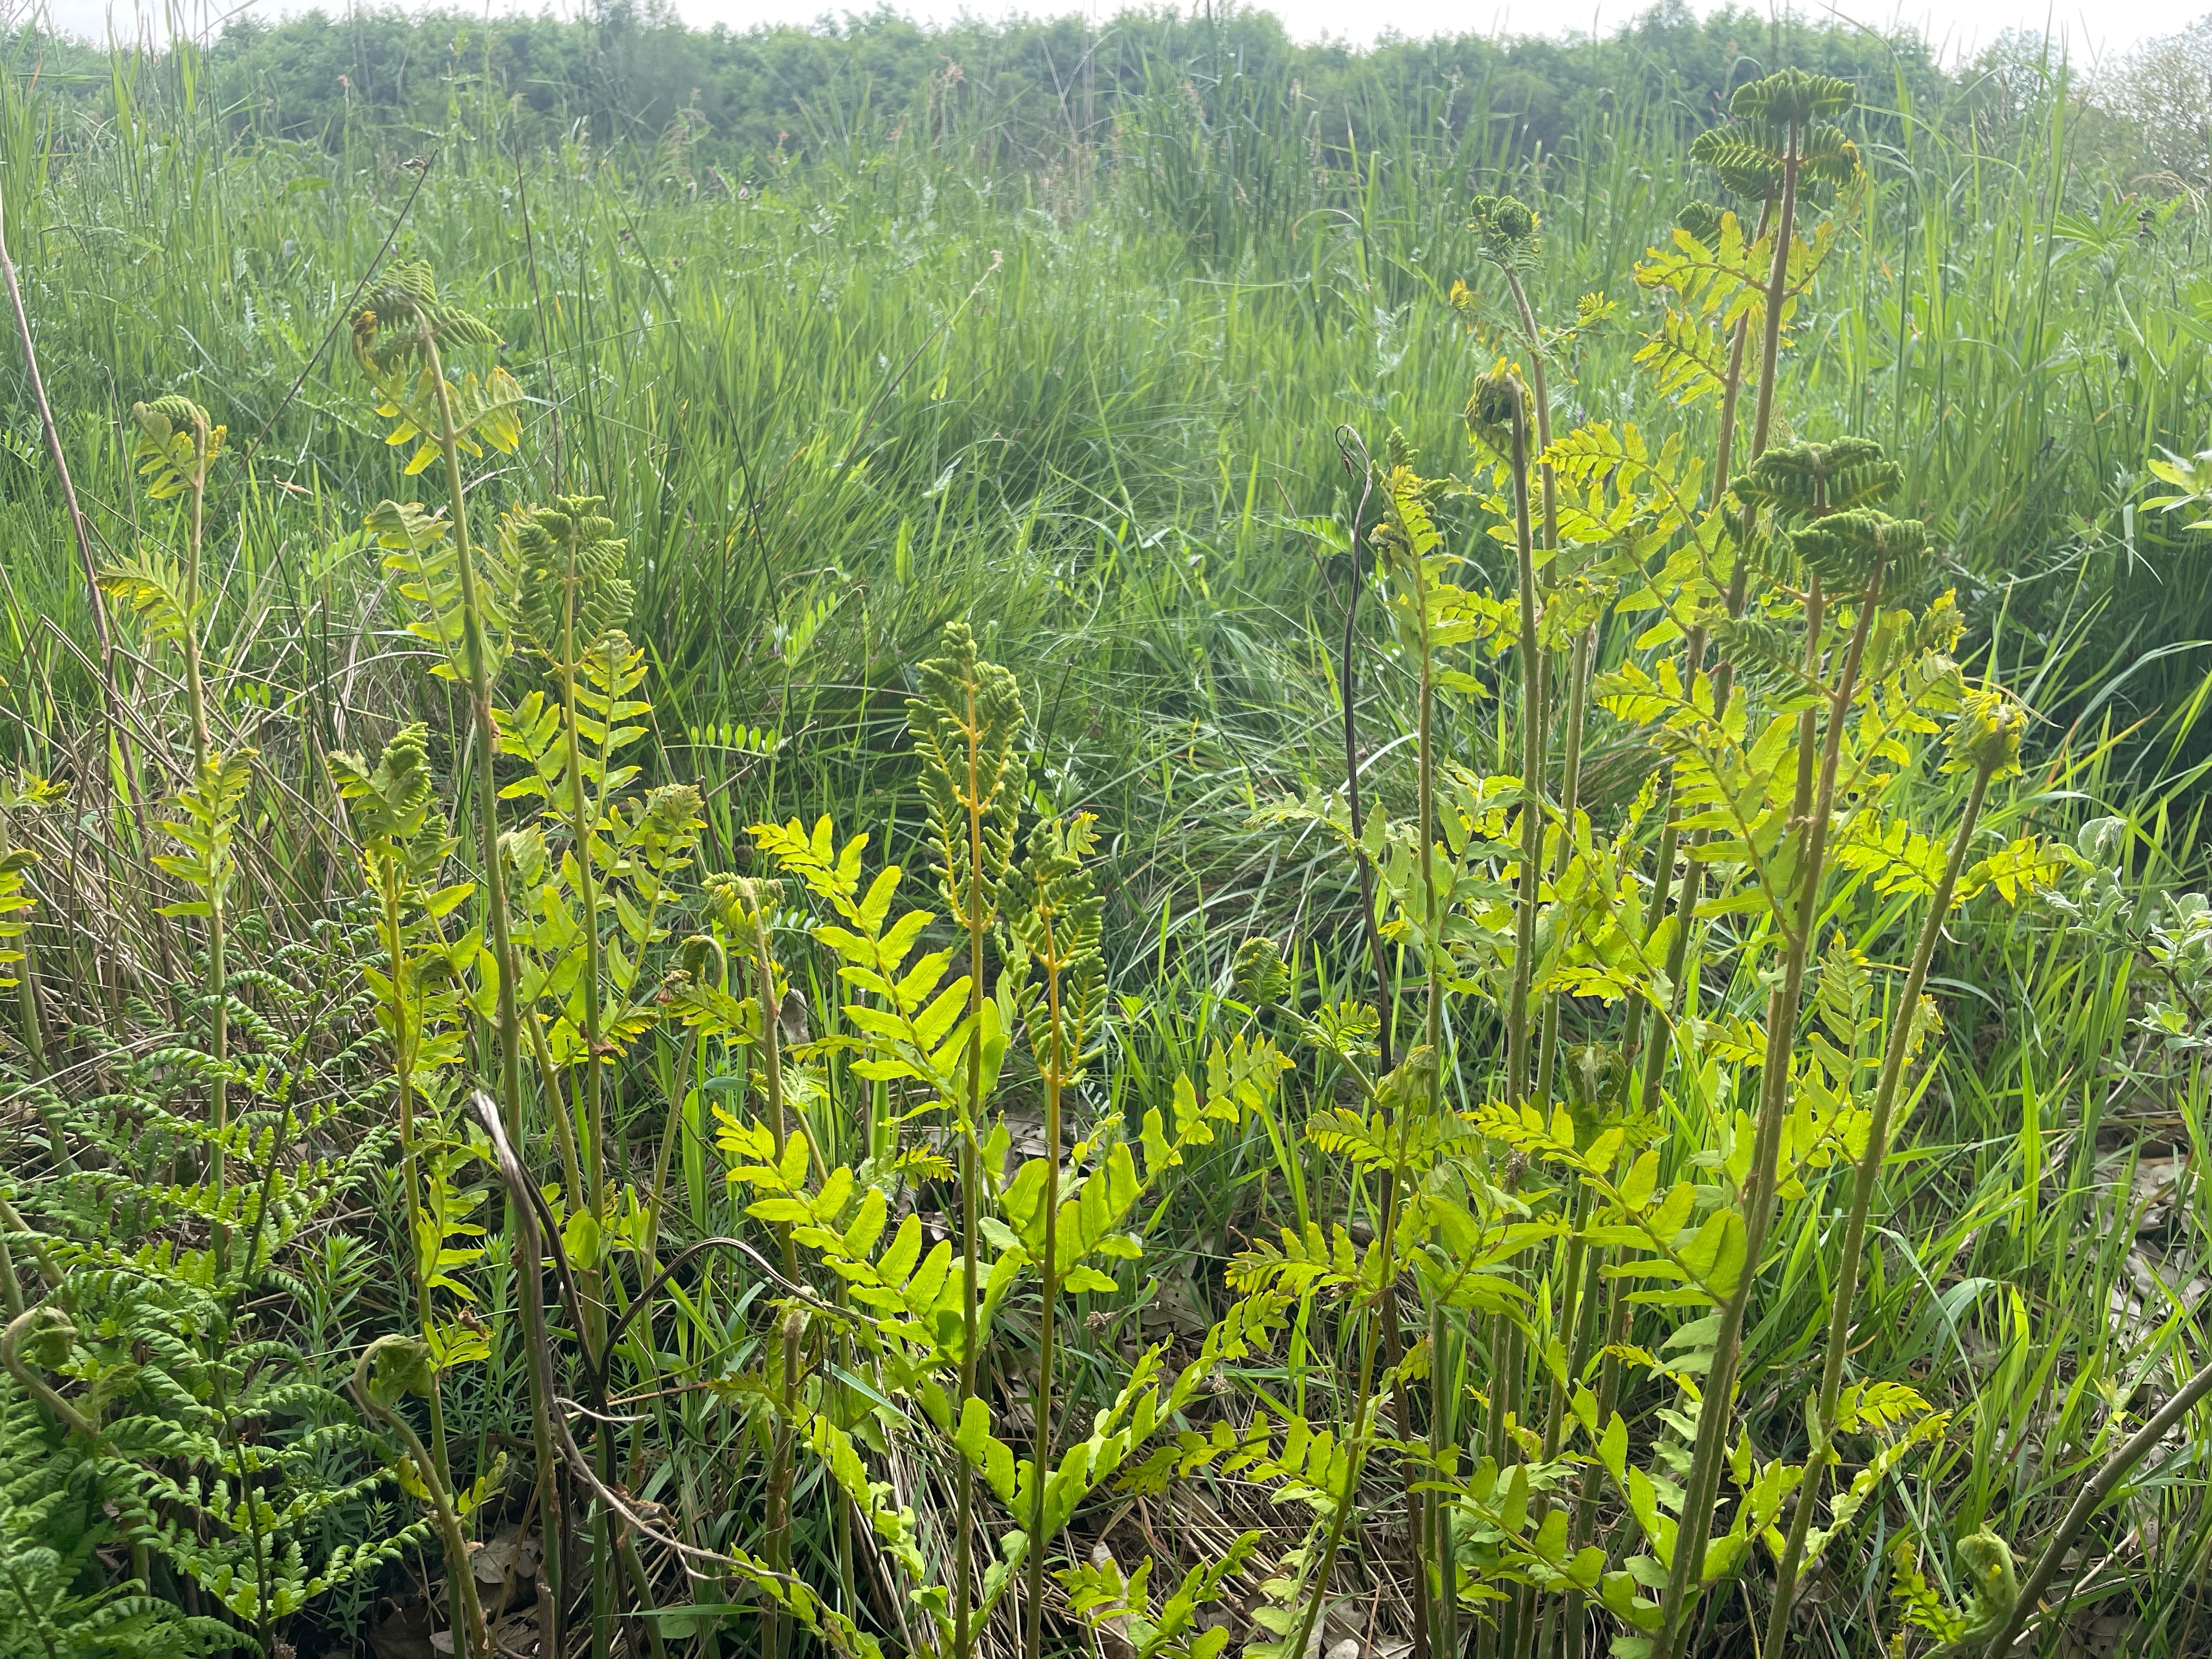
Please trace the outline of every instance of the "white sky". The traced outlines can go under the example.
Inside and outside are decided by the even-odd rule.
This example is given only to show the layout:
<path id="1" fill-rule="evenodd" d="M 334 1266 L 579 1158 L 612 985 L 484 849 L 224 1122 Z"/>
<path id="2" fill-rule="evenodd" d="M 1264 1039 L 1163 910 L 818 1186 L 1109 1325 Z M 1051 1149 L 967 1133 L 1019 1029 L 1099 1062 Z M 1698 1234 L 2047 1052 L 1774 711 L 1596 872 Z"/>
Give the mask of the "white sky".
<path id="1" fill-rule="evenodd" d="M 1796 0 L 1792 9 L 1805 16 L 1826 13 L 1878 28 L 1899 24 L 1926 33 L 1946 59 L 1971 55 L 2001 31 L 2014 27 L 2046 29 L 2063 40 L 2076 62 L 2088 64 L 2149 37 L 2177 32 L 2212 12 L 2212 0 Z M 1386 30 L 1415 37 L 1474 31 L 1500 33 L 1608 33 L 1647 8 L 1650 0 L 1383 0 L 1350 9 L 1334 0 L 1273 0 L 1270 6 L 1298 40 L 1336 38 L 1363 45 Z M 171 33 L 167 19 L 182 10 L 198 29 L 202 16 L 223 17 L 235 9 L 270 17 L 306 9 L 319 0 L 0 0 L 0 15 L 43 14 L 51 27 L 98 40 L 113 26 L 120 35 Z M 805 23 L 848 7 L 814 0 L 675 0 L 676 9 L 689 23 L 741 28 L 762 22 Z M 989 18 L 1010 14 L 1110 15 L 1119 6 L 1109 0 L 899 0 L 897 9 L 925 21 L 945 21 L 964 11 Z M 544 0 L 488 0 L 489 11 L 538 10 Z M 347 0 L 319 0 L 326 10 L 342 11 Z M 553 0 L 552 10 L 572 11 L 575 0 Z M 1711 0 L 1692 0 L 1700 13 L 1711 9 Z"/>

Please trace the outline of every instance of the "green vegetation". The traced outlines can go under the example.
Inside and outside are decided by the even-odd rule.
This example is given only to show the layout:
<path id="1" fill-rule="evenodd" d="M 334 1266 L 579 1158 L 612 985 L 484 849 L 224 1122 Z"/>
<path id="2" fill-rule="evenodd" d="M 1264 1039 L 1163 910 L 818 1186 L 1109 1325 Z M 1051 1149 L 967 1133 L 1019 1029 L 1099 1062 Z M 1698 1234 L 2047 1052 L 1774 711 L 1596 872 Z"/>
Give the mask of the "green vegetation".
<path id="1" fill-rule="evenodd" d="M 2207 1103 L 2212 921 L 2200 842 L 2208 739 L 2212 296 L 2186 143 L 2151 95 L 2193 36 L 2085 93 L 2017 40 L 1954 75 L 1911 42 L 1660 11 L 1608 41 L 1293 49 L 1266 17 L 702 36 L 627 11 L 588 25 L 308 19 L 146 58 L 21 37 L 0 94 L 0 220 L 10 250 L 1 785 L 0 1648 L 29 1653 L 1107 1655 L 1680 1659 L 1690 1654 L 2200 1653 L 2212 1627 Z"/>

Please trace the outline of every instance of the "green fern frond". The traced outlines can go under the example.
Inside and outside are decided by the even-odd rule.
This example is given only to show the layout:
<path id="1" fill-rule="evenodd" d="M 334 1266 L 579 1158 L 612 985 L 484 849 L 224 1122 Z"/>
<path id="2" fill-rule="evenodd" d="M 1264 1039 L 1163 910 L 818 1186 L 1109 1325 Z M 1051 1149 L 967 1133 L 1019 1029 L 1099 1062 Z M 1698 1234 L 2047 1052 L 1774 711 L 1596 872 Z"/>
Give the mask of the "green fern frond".
<path id="1" fill-rule="evenodd" d="M 1019 811 L 1022 769 L 1014 749 L 1027 716 L 1012 673 L 981 658 L 968 625 L 953 622 L 945 630 L 942 654 L 919 665 L 920 694 L 908 701 L 909 732 L 923 769 L 923 787 L 935 846 L 939 880 L 952 919 L 958 926 L 991 925 L 998 914 L 1000 888 L 1012 865 Z M 977 832 L 970 856 L 970 821 Z"/>
<path id="2" fill-rule="evenodd" d="M 187 493 L 196 478 L 202 479 L 223 447 L 226 428 L 211 423 L 204 410 L 187 398 L 173 394 L 133 404 L 131 413 L 137 429 L 130 456 L 153 500 L 173 500 Z"/>
<path id="3" fill-rule="evenodd" d="M 1538 214 L 1513 196 L 1480 194 L 1473 198 L 1468 228 L 1475 232 L 1485 257 L 1502 266 L 1515 267 L 1532 264 L 1540 250 Z"/>
<path id="4" fill-rule="evenodd" d="M 1691 143 L 1691 159 L 1713 171 L 1729 193 L 1749 202 L 1763 202 L 1779 193 L 1784 179 L 1784 157 L 1741 128 L 1719 127 L 1702 132 Z"/>
<path id="5" fill-rule="evenodd" d="M 179 562 L 149 540 L 141 539 L 131 556 L 100 570 L 98 580 L 103 591 L 123 605 L 137 619 L 147 639 L 172 646 L 182 647 L 198 618 L 187 599 L 185 575 Z"/>
<path id="6" fill-rule="evenodd" d="M 1925 527 L 1919 520 L 1899 520 L 1868 507 L 1855 507 L 1826 514 L 1790 537 L 1794 550 L 1808 568 L 1820 575 L 1832 592 L 1847 593 L 1863 591 L 1879 571 L 1886 589 L 1909 589 L 1917 583 L 1928 543 Z"/>
<path id="7" fill-rule="evenodd" d="M 623 574 L 628 544 L 614 535 L 615 523 L 602 514 L 605 498 L 596 496 L 556 496 L 550 504 L 528 510 L 514 532 L 519 578 L 517 619 L 535 647 L 557 666 L 567 666 L 563 653 L 576 653 L 628 623 L 635 592 Z"/>
<path id="8" fill-rule="evenodd" d="M 1881 446 L 1870 440 L 1846 436 L 1827 443 L 1800 442 L 1772 447 L 1759 457 L 1747 473 L 1732 481 L 1730 489 L 1744 504 L 1765 506 L 1788 519 L 1810 519 L 1886 501 L 1903 483 L 1902 467 L 1884 457 Z"/>
<path id="9" fill-rule="evenodd" d="M 1692 200 L 1683 204 L 1675 213 L 1675 224 L 1701 243 L 1710 245 L 1717 240 L 1721 232 L 1724 209 L 1714 204 L 1700 200 Z"/>
<path id="10" fill-rule="evenodd" d="M 162 827 L 181 849 L 177 853 L 155 855 L 154 864 L 188 884 L 198 896 L 158 908 L 160 914 L 173 916 L 205 916 L 225 902 L 237 872 L 234 846 L 256 751 L 246 749 L 232 752 L 212 751 L 199 767 L 193 779 L 174 799 L 176 812 Z"/>
<path id="11" fill-rule="evenodd" d="M 396 579 L 399 596 L 415 608 L 415 617 L 406 623 L 408 632 L 432 647 L 441 659 L 430 671 L 440 678 L 467 682 L 467 635 L 458 554 L 450 539 L 450 520 L 426 512 L 418 503 L 385 501 L 365 515 L 364 527 L 384 553 L 383 568 Z M 510 566 L 477 547 L 478 609 L 489 678 L 495 679 L 506 656 L 506 592 L 514 586 Z"/>
<path id="12" fill-rule="evenodd" d="M 1774 130 L 1806 126 L 1820 118 L 1830 118 L 1846 112 L 1856 101 L 1856 88 L 1851 82 L 1792 67 L 1738 87 L 1730 100 L 1730 112 L 1736 119 Z"/>
<path id="13" fill-rule="evenodd" d="M 489 324 L 440 297 L 432 268 L 426 261 L 398 261 L 381 270 L 376 285 L 364 295 L 352 320 L 352 337 L 356 356 L 373 377 L 383 378 L 396 368 L 418 361 L 423 356 L 426 332 L 441 351 L 452 347 L 499 344 L 501 337 Z"/>

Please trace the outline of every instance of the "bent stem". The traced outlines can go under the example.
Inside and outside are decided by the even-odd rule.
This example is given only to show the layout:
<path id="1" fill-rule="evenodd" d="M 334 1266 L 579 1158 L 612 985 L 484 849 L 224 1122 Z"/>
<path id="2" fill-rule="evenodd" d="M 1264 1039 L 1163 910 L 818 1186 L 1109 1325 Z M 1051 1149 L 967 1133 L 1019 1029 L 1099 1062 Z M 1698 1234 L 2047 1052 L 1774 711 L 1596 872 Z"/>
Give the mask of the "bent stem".
<path id="1" fill-rule="evenodd" d="M 1991 1659 L 2004 1659 L 2009 1656 L 2080 1532 L 2115 1488 L 2148 1453 L 2157 1447 L 2201 1401 L 2212 1395 L 2212 1364 L 2199 1370 L 2166 1404 L 2114 1453 L 2092 1480 L 2078 1494 L 2019 1589 L 2008 1617 L 1986 1650 Z"/>
<path id="2" fill-rule="evenodd" d="M 1832 1443 L 1868 1220 L 1874 1193 L 1887 1154 L 1891 1122 L 1919 1003 L 1937 939 L 1941 934 L 1986 794 L 1993 768 L 1978 766 L 1942 878 L 1933 893 L 1899 1000 L 1899 1010 L 1887 1045 L 1864 1152 L 1856 1167 L 1851 1205 L 1836 1279 L 1808 1469 L 1800 1486 L 1785 1547 L 1780 1559 L 1766 1640 L 1766 1652 L 1779 1653 L 1789 1627 L 1796 1585 L 1812 1517 L 1835 1456 Z"/>
<path id="3" fill-rule="evenodd" d="M 368 1345 L 356 1362 L 350 1389 L 364 1413 L 380 1419 L 399 1437 L 428 1493 L 445 1547 L 449 1580 L 457 1583 L 465 1620 L 470 1653 L 490 1659 L 494 1654 L 458 1513 L 441 1474 L 433 1463 L 416 1432 L 404 1415 L 377 1398 L 368 1383 L 368 1373 L 377 1354 L 392 1346 L 412 1343 L 413 1339 L 387 1334 Z"/>
<path id="4" fill-rule="evenodd" d="M 533 1453 L 545 1503 L 539 1528 L 545 1541 L 541 1565 L 545 1592 L 540 1604 L 548 1622 L 541 1632 L 540 1651 L 550 1658 L 565 1654 L 565 1608 L 562 1556 L 565 1534 L 552 1411 L 556 1393 L 550 1346 L 544 1322 L 542 1271 L 543 1243 L 532 1200 L 535 1191 L 507 1135 L 501 1106 L 482 1090 L 472 1091 L 470 1104 L 492 1145 L 494 1164 L 506 1189 L 517 1251 L 517 1302 L 529 1374 Z"/>

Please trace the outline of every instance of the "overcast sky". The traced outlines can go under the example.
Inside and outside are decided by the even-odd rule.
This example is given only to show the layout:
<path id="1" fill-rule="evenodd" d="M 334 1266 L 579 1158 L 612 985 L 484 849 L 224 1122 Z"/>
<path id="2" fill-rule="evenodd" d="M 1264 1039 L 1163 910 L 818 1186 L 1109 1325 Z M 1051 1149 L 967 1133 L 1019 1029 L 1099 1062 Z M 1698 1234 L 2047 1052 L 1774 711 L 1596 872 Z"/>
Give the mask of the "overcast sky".
<path id="1" fill-rule="evenodd" d="M 1925 33 L 1947 59 L 1970 55 L 1997 33 L 2012 27 L 2046 28 L 2063 39 L 2077 62 L 2090 62 L 2148 37 L 2179 31 L 2212 10 L 2210 0 L 1795 0 L 1802 16 L 1828 13 L 1879 28 L 1902 23 Z M 1364 44 L 1386 30 L 1416 37 L 1466 32 L 1522 33 L 1610 31 L 1648 7 L 1649 0 L 1377 0 L 1350 7 L 1336 0 L 1276 0 L 1272 7 L 1295 37 L 1305 41 L 1328 36 Z M 98 39 L 113 24 L 125 37 L 140 33 L 142 15 L 161 16 L 171 13 L 166 0 L 33 0 L 55 27 Z M 761 22 L 810 22 L 827 10 L 845 11 L 822 0 L 674 0 L 678 12 L 696 26 L 724 23 L 740 29 Z M 925 20 L 942 21 L 961 13 L 1111 15 L 1116 0 L 894 0 L 898 10 Z M 268 17 L 309 8 L 309 0 L 181 0 L 188 16 L 224 15 L 234 7 Z M 538 10 L 540 4 L 489 0 L 491 10 Z M 346 0 L 320 0 L 326 10 L 342 10 Z M 556 2 L 550 9 L 565 13 L 575 5 Z M 1692 0 L 1702 12 L 1709 0 Z"/>

